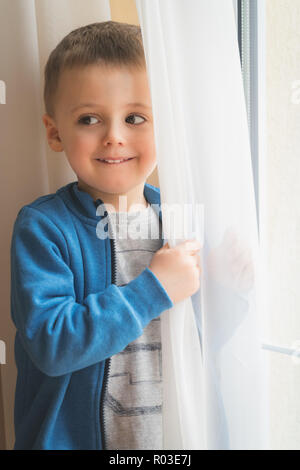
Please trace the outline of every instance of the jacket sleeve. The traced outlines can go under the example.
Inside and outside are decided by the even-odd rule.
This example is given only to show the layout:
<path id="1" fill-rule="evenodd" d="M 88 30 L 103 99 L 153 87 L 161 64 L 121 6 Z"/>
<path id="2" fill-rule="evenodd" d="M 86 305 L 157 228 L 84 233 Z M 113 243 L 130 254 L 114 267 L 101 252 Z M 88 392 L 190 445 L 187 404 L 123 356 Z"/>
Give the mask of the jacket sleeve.
<path id="1" fill-rule="evenodd" d="M 120 287 L 112 284 L 100 292 L 88 294 L 81 304 L 76 301 L 73 278 L 73 273 L 65 260 L 68 256 L 66 242 L 63 234 L 49 218 L 36 209 L 24 206 L 20 211 L 15 222 L 11 243 L 11 314 L 24 348 L 37 368 L 49 376 L 60 376 L 84 368 L 103 360 L 121 351 L 131 342 L 141 335 L 146 325 L 165 310 L 172 307 L 173 303 L 161 283 L 148 267 L 138 276 L 125 286 Z"/>

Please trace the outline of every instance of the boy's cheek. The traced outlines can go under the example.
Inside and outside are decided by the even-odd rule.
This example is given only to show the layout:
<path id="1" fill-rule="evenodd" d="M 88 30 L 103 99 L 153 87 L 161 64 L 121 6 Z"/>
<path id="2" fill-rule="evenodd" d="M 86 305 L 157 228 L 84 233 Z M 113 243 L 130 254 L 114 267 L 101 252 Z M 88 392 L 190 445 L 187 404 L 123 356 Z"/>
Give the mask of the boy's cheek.
<path id="1" fill-rule="evenodd" d="M 97 149 L 97 145 L 96 140 L 97 139 L 87 138 L 83 136 L 79 136 L 79 137 L 74 138 L 70 141 L 70 145 L 68 146 L 72 154 L 80 156 L 86 154 L 96 156 Z"/>

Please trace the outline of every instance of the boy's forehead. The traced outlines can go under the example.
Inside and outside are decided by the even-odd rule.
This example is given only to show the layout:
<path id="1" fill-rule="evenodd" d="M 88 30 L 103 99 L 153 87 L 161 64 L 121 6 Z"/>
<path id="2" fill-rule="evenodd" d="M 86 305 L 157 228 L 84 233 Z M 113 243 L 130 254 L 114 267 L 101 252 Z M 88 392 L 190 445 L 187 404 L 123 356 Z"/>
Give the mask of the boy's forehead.
<path id="1" fill-rule="evenodd" d="M 115 101 L 121 101 L 124 105 L 134 105 L 151 109 L 151 100 L 147 73 L 145 68 L 95 65 L 90 65 L 83 67 L 74 67 L 70 69 L 65 69 L 61 75 L 58 88 L 58 93 L 62 99 L 72 107 L 72 111 L 80 106 L 87 105 L 99 105 Z"/>
<path id="2" fill-rule="evenodd" d="M 65 76 L 80 75 L 84 77 L 99 76 L 97 77 L 116 76 L 120 76 L 122 77 L 126 75 L 136 76 L 140 76 L 148 73 L 147 72 L 145 67 L 128 66 L 124 65 L 104 64 L 89 64 L 85 65 L 74 65 L 71 67 L 65 67 L 61 74 Z"/>

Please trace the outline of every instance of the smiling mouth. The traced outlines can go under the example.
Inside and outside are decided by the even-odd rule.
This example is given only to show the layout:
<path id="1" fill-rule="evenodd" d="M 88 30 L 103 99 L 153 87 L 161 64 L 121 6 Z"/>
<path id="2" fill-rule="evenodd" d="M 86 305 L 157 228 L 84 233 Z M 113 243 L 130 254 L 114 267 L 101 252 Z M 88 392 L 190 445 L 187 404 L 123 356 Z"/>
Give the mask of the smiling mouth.
<path id="1" fill-rule="evenodd" d="M 116 166 L 127 163 L 128 162 L 134 159 L 136 157 L 132 157 L 127 159 L 106 161 L 105 160 L 97 159 L 95 160 L 103 164 L 107 165 Z"/>

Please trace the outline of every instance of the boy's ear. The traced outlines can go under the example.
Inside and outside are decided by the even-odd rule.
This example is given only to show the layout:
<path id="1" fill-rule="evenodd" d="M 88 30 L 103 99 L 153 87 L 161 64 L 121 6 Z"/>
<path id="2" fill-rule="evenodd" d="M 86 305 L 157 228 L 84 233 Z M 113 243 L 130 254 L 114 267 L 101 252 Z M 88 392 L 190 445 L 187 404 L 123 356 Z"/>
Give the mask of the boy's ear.
<path id="1" fill-rule="evenodd" d="M 58 130 L 54 121 L 48 114 L 44 114 L 42 118 L 44 124 L 46 129 L 47 138 L 50 148 L 56 152 L 61 152 L 64 150 L 62 142 L 59 136 Z"/>

